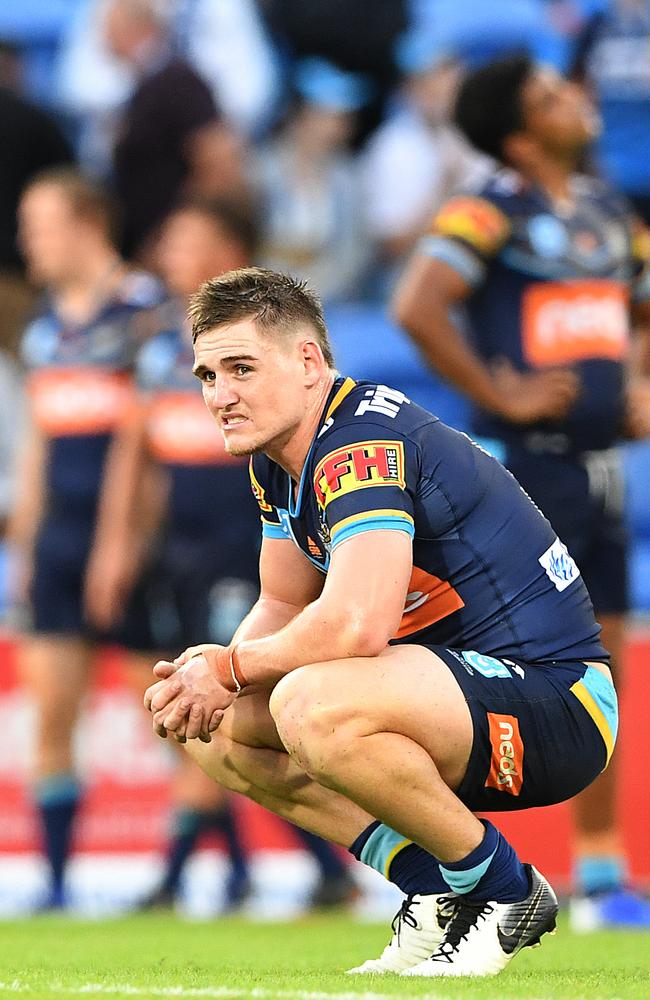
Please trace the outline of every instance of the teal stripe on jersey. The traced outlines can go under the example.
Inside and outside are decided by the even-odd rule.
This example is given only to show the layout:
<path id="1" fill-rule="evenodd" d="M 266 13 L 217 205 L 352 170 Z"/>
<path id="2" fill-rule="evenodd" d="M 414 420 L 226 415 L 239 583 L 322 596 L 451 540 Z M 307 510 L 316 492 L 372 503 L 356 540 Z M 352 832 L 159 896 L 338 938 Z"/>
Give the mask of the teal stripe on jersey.
<path id="1" fill-rule="evenodd" d="M 342 542 L 357 534 L 374 530 L 396 530 L 405 532 L 413 539 L 415 532 L 412 520 L 403 519 L 396 517 L 382 517 L 376 518 L 371 517 L 347 526 L 336 533 L 332 541 L 332 551 Z"/>
<path id="2" fill-rule="evenodd" d="M 289 536 L 281 524 L 273 524 L 262 520 L 262 536 L 265 538 L 282 539 L 287 539 Z"/>

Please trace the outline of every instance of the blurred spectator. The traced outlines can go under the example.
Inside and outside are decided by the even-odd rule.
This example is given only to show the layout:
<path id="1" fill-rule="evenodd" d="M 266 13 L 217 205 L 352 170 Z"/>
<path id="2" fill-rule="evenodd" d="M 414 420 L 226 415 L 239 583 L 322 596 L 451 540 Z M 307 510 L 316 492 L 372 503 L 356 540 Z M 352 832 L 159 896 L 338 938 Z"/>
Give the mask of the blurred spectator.
<path id="1" fill-rule="evenodd" d="M 189 297 L 203 282 L 227 270 L 248 265 L 255 249 L 256 233 L 251 216 L 230 202 L 194 200 L 179 206 L 165 222 L 158 251 L 159 268 L 170 292 L 166 328 L 143 345 L 135 365 L 142 394 L 139 408 L 122 430 L 100 518 L 97 544 L 88 573 L 89 612 L 96 625 L 104 630 L 113 626 L 123 604 L 124 581 L 134 580 L 133 554 L 139 547 L 138 483 L 152 464 L 163 470 L 166 483 L 165 526 L 150 574 L 148 619 L 153 623 L 148 656 L 131 645 L 131 668 L 140 696 L 151 679 L 151 664 L 162 655 L 169 657 L 198 642 L 212 641 L 228 644 L 237 626 L 258 595 L 259 512 L 251 494 L 247 459 L 234 458 L 225 451 L 223 437 L 203 401 L 199 382 L 192 373 L 193 355 L 187 312 Z M 178 892 L 182 870 L 201 833 L 211 828 L 225 833 L 232 868 L 226 887 L 226 906 L 239 904 L 248 889 L 247 867 L 230 804 L 233 798 L 216 786 L 184 752 L 175 783 L 176 810 L 164 877 L 154 894 L 142 903 L 143 908 L 171 904 Z M 341 903 L 350 896 L 354 884 L 331 846 L 304 831 L 296 831 L 320 870 L 320 878 L 312 897 L 312 905 Z"/>
<path id="2" fill-rule="evenodd" d="M 2 142 L 0 140 L 0 346 L 13 351 L 34 297 L 33 293 L 23 275 L 23 265 L 16 243 L 17 221 L 16 213 L 21 191 L 30 178 L 43 168 L 72 161 L 72 153 L 68 143 L 52 120 L 17 92 L 20 84 L 20 61 L 14 49 L 4 46 L 0 48 L 0 62 L 3 72 L 3 80 L 0 84 L 0 117 Z"/>
<path id="3" fill-rule="evenodd" d="M 369 134 L 383 118 L 385 101 L 390 95 L 398 77 L 394 59 L 394 41 L 409 25 L 411 0 L 372 0 L 371 5 L 365 0 L 282 0 L 258 0 L 279 51 L 289 63 L 289 76 L 295 63 L 307 57 L 319 57 L 349 72 L 364 75 L 369 85 L 369 94 L 359 111 L 355 124 L 355 137 L 361 138 Z"/>
<path id="4" fill-rule="evenodd" d="M 255 0 L 178 0 L 168 6 L 168 24 L 174 52 L 184 57 L 200 75 L 212 92 L 215 105 L 238 134 L 248 136 L 263 133 L 281 98 L 281 83 L 277 56 L 269 40 Z M 77 123 L 80 161 L 97 176 L 108 176 L 111 164 L 111 151 L 119 107 L 132 95 L 136 81 L 136 69 L 117 59 L 107 46 L 103 27 L 109 0 L 81 0 L 78 11 L 64 37 L 58 71 L 57 95 L 63 109 Z"/>
<path id="5" fill-rule="evenodd" d="M 8 530 L 14 598 L 17 624 L 22 633 L 18 666 L 36 710 L 35 743 L 35 795 L 44 832 L 44 845 L 51 877 L 47 906 L 58 907 L 64 903 L 64 872 L 81 791 L 72 755 L 73 729 L 89 679 L 96 632 L 89 626 L 83 605 L 86 566 L 94 544 L 96 514 L 106 476 L 115 429 L 127 417 L 133 397 L 130 373 L 140 328 L 160 296 L 158 283 L 145 273 L 129 272 L 114 247 L 111 204 L 103 191 L 69 168 L 41 173 L 29 183 L 19 206 L 20 243 L 32 278 L 47 291 L 39 315 L 28 325 L 23 342 L 23 358 L 30 372 L 28 382 L 32 425 L 21 450 L 22 473 Z M 134 608 L 132 630 L 143 626 Z"/>
<path id="6" fill-rule="evenodd" d="M 279 59 L 269 37 L 256 0 L 180 0 L 175 21 L 175 33 L 177 45 L 211 88 L 214 100 L 229 124 L 241 135 L 254 136 L 262 134 L 276 113 L 281 96 L 281 85 Z"/>
<path id="7" fill-rule="evenodd" d="M 5 0 L 0 5 L 0 39 L 12 45 L 19 51 L 24 67 L 24 85 L 28 99 L 48 107 L 55 105 L 55 96 L 52 84 L 61 36 L 73 16 L 79 0 Z"/>
<path id="8" fill-rule="evenodd" d="M 400 58 L 405 77 L 396 111 L 370 138 L 363 159 L 364 188 L 368 230 L 377 243 L 390 274 L 412 248 L 434 211 L 448 196 L 461 187 L 471 187 L 482 180 L 491 168 L 491 161 L 473 150 L 449 120 L 461 70 L 458 62 L 434 50 L 402 46 Z"/>
<path id="9" fill-rule="evenodd" d="M 180 195 L 189 192 L 210 195 L 243 193 L 242 151 L 233 133 L 221 122 L 208 87 L 188 63 L 173 54 L 169 18 L 160 0 L 110 0 L 106 11 L 105 34 L 110 50 L 136 70 L 137 80 L 135 90 L 124 111 L 114 153 L 114 168 L 116 188 L 125 212 L 124 253 L 144 258 L 158 226 Z"/>
<path id="10" fill-rule="evenodd" d="M 587 83 L 593 92 L 603 118 L 603 129 L 596 148 L 597 164 L 606 177 L 631 200 L 640 216 L 650 224 L 650 158 L 649 154 L 650 120 L 650 0 L 613 0 L 604 9 L 592 15 L 587 23 L 578 47 L 573 74 Z"/>
<path id="11" fill-rule="evenodd" d="M 321 60 L 310 59 L 298 64 L 295 82 L 298 100 L 275 140 L 258 152 L 253 167 L 253 180 L 258 194 L 263 228 L 260 261 L 267 267 L 289 273 L 314 285 L 325 302 L 338 301 L 358 295 L 370 256 L 361 210 L 361 188 L 358 168 L 347 148 L 354 130 L 354 115 L 364 102 L 367 93 L 362 80 Z"/>

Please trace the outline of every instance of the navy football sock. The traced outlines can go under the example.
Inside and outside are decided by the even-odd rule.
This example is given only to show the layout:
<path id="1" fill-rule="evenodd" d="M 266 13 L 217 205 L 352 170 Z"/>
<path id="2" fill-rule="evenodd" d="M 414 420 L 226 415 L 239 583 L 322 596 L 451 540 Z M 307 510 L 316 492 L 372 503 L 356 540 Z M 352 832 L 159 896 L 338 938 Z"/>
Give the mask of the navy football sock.
<path id="1" fill-rule="evenodd" d="M 241 840 L 235 816 L 230 804 L 226 804 L 218 809 L 205 813 L 205 824 L 203 828 L 211 828 L 221 832 L 224 838 L 233 873 L 240 878 L 248 878 L 248 859 Z"/>
<path id="2" fill-rule="evenodd" d="M 76 776 L 69 772 L 49 776 L 39 781 L 35 790 L 35 798 L 42 825 L 45 856 L 49 865 L 51 876 L 51 894 L 54 899 L 61 900 L 63 896 L 63 886 L 65 870 L 71 847 L 73 829 L 80 798 L 80 787 Z"/>
<path id="3" fill-rule="evenodd" d="M 165 872 L 161 889 L 173 896 L 177 893 L 183 868 L 193 852 L 200 833 L 202 829 L 202 812 L 195 809 L 179 809 L 174 816 L 173 831 L 168 847 Z"/>
<path id="4" fill-rule="evenodd" d="M 466 857 L 458 862 L 440 864 L 440 870 L 450 889 L 469 898 L 477 900 L 492 900 L 500 902 L 513 902 L 523 900 L 529 893 L 529 880 L 525 869 L 511 846 L 497 829 L 488 821 L 482 820 L 485 830 L 485 834 L 481 843 Z"/>
<path id="5" fill-rule="evenodd" d="M 373 868 L 408 895 L 443 893 L 449 892 L 449 886 L 443 878 L 436 858 L 431 854 L 379 821 L 375 821 L 364 830 L 349 848 L 354 857 Z"/>

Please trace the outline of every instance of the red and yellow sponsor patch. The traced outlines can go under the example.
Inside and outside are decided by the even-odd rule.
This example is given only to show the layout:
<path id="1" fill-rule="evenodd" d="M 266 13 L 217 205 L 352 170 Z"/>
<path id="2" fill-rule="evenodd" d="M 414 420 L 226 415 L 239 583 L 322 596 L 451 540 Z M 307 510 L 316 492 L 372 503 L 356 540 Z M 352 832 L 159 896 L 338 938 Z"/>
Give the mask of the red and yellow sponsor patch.
<path id="1" fill-rule="evenodd" d="M 172 391 L 157 394 L 152 400 L 148 408 L 147 431 L 149 449 L 154 457 L 164 463 L 195 466 L 240 462 L 240 458 L 234 458 L 227 453 L 222 435 L 199 394 Z"/>
<path id="2" fill-rule="evenodd" d="M 414 566 L 411 575 L 405 607 L 396 638 L 403 638 L 430 626 L 465 606 L 464 601 L 450 583 Z"/>
<path id="3" fill-rule="evenodd" d="M 249 462 L 249 473 L 251 484 L 251 488 L 254 496 L 259 506 L 260 510 L 267 513 L 273 510 L 273 506 L 266 502 L 265 491 L 256 478 L 253 467 L 253 459 L 251 458 Z"/>
<path id="4" fill-rule="evenodd" d="M 520 734 L 518 719 L 510 715 L 487 712 L 491 750 L 490 770 L 484 787 L 490 787 L 517 797 L 521 792 L 523 781 L 524 745 Z"/>
<path id="5" fill-rule="evenodd" d="M 135 402 L 136 395 L 132 379 L 128 374 L 88 367 L 65 369 L 56 368 L 37 370 L 29 378 L 28 387 L 36 423 L 47 434 L 53 437 L 112 433 L 128 417 Z"/>
<path id="6" fill-rule="evenodd" d="M 468 196 L 458 196 L 447 202 L 436 215 L 433 225 L 434 234 L 460 239 L 469 244 L 481 253 L 488 256 L 497 252 L 503 245 L 509 236 L 511 228 L 508 218 L 492 203 L 484 199 Z"/>
<path id="7" fill-rule="evenodd" d="M 541 367 L 568 364 L 585 359 L 602 358 L 621 361 L 627 352 L 629 340 L 629 310 L 627 289 L 619 282 L 610 280 L 564 282 L 547 282 L 530 285 L 525 291 L 522 302 L 522 338 L 524 357 L 532 366 Z"/>
<path id="8" fill-rule="evenodd" d="M 367 441 L 355 443 L 329 453 L 319 462 L 314 474 L 314 486 L 319 504 L 324 510 L 332 500 L 366 487 L 385 486 L 395 486 L 405 489 L 404 456 L 404 448 L 401 441 Z"/>

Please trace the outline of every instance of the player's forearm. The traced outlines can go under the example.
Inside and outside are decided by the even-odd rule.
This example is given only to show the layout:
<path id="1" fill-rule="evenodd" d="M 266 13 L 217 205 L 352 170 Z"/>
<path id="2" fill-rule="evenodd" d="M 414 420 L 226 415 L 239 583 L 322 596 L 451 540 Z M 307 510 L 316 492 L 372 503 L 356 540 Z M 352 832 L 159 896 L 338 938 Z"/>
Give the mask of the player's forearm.
<path id="1" fill-rule="evenodd" d="M 327 603 L 318 600 L 309 605 L 282 629 L 266 637 L 236 642 L 237 650 L 236 657 L 241 674 L 247 683 L 264 683 L 275 682 L 294 669 L 307 664 L 357 656 L 374 656 L 379 654 L 386 644 L 369 621 L 351 612 L 344 614 L 338 609 L 328 607 Z"/>
<path id="2" fill-rule="evenodd" d="M 246 641 L 272 635 L 280 631 L 302 611 L 302 607 L 268 598 L 260 597 L 237 628 L 232 640 L 233 645 Z"/>

